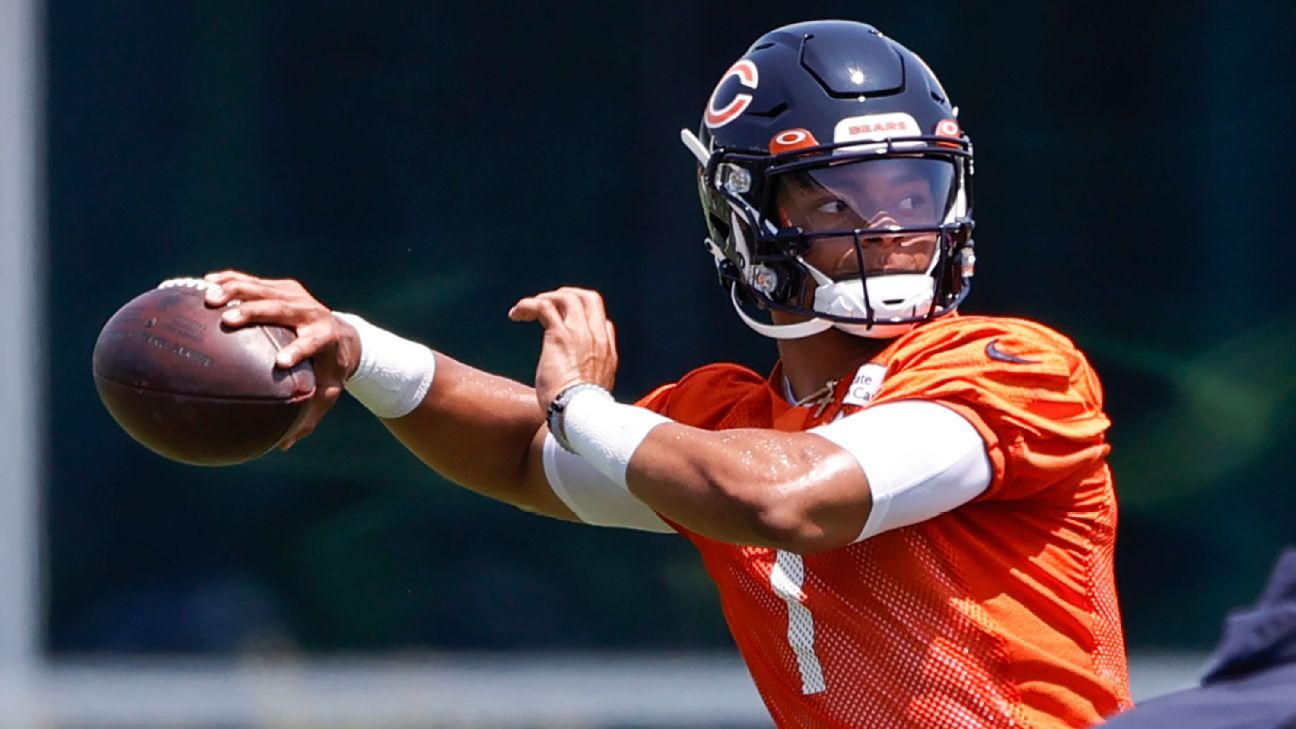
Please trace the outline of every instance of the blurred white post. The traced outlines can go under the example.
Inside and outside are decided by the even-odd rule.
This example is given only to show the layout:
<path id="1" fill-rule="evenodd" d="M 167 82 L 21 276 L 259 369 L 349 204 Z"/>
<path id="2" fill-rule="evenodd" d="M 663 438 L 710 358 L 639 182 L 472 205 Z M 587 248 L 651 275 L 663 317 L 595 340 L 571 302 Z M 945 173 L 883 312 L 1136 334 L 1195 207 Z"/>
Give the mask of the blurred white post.
<path id="1" fill-rule="evenodd" d="M 38 21 L 39 0 L 0 0 L 0 295 L 5 303 L 0 308 L 0 725 L 22 728 L 32 725 L 38 667 L 39 464 L 41 460 L 39 438 L 42 416 L 37 408 L 43 379 L 38 364 L 43 356 L 35 325 L 41 318 L 43 226 L 38 223 L 42 208 L 37 193 L 42 166 L 43 136 L 39 131 L 42 64 L 39 60 L 43 23 Z"/>

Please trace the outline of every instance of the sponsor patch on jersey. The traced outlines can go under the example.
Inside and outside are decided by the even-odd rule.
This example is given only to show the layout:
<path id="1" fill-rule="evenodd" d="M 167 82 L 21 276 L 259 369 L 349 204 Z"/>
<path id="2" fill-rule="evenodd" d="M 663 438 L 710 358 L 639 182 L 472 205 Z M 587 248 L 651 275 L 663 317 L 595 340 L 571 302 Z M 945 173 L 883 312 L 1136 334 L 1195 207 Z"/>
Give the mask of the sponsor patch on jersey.
<path id="1" fill-rule="evenodd" d="M 751 94 L 741 92 L 742 88 L 757 90 L 759 82 L 759 70 L 752 60 L 742 59 L 729 68 L 717 84 L 709 100 L 704 116 L 704 124 L 711 129 L 719 128 L 731 122 L 743 113 L 751 103 L 753 98 Z M 735 93 L 734 84 L 729 79 L 736 79 L 739 93 Z"/>
<path id="2" fill-rule="evenodd" d="M 773 137 L 769 144 L 769 150 L 771 154 L 776 154 L 818 146 L 819 143 L 810 131 L 802 128 L 797 128 L 780 132 Z"/>
<path id="3" fill-rule="evenodd" d="M 911 115 L 901 112 L 886 113 L 844 118 L 838 122 L 834 130 L 834 143 L 857 141 L 880 141 L 888 138 L 920 136 L 923 132 Z"/>
<path id="4" fill-rule="evenodd" d="M 868 405 L 880 389 L 885 378 L 887 369 L 884 365 L 871 363 L 860 366 L 853 378 L 851 384 L 842 401 L 843 405 L 850 405 L 861 406 Z"/>

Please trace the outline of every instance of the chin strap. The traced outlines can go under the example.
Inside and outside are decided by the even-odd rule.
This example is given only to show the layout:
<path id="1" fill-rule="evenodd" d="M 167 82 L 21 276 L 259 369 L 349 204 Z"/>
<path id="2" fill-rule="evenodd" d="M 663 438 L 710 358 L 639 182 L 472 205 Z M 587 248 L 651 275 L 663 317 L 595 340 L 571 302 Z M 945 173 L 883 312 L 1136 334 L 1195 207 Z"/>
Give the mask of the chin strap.
<path id="1" fill-rule="evenodd" d="M 766 324 L 753 318 L 744 311 L 738 299 L 737 284 L 730 282 L 731 301 L 741 320 L 757 333 L 771 338 L 783 340 L 804 338 L 818 334 L 834 327 L 851 335 L 875 339 L 889 339 L 902 335 L 917 326 L 917 322 L 905 323 L 890 323 L 858 324 L 814 318 L 793 324 Z M 847 282 L 836 282 L 802 259 L 798 258 L 819 286 L 821 291 L 829 291 Z M 866 315 L 862 294 L 857 306 L 850 306 L 840 311 L 830 313 L 846 315 Z M 914 275 L 906 278 L 928 278 L 923 275 Z M 893 275 L 891 279 L 898 279 L 902 275 Z M 817 295 L 816 304 L 822 303 Z M 857 280 L 848 283 L 858 284 Z"/>
<path id="2" fill-rule="evenodd" d="M 766 324 L 756 320 L 748 315 L 739 303 L 735 284 L 730 283 L 731 300 L 735 310 L 742 321 L 759 334 L 776 339 L 797 339 L 815 335 L 834 327 L 832 322 L 816 318 L 793 324 Z"/>

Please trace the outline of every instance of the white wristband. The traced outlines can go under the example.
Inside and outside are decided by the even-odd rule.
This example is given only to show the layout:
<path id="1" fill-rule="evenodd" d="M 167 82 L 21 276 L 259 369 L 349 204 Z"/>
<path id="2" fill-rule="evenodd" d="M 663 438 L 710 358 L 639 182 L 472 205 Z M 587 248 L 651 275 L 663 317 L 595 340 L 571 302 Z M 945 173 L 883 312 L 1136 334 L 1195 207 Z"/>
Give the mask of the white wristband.
<path id="1" fill-rule="evenodd" d="M 563 412 L 563 430 L 573 451 L 623 488 L 627 487 L 626 474 L 632 455 L 652 429 L 671 420 L 647 409 L 616 402 L 603 391 L 592 389 L 576 393 Z"/>
<path id="2" fill-rule="evenodd" d="M 401 417 L 412 411 L 422 402 L 430 387 L 435 373 L 436 360 L 432 350 L 422 344 L 405 339 L 378 327 L 353 314 L 334 312 L 336 316 L 354 327 L 358 332 L 361 345 L 360 362 L 356 371 L 346 384 L 346 390 L 371 412 L 381 418 L 388 419 Z"/>

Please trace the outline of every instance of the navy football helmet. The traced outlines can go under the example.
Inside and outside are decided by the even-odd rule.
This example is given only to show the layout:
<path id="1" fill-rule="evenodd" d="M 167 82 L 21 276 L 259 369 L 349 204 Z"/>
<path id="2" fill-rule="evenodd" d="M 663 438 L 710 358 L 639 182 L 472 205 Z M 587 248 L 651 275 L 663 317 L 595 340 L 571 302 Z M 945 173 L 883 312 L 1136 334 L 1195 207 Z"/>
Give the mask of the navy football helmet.
<path id="1" fill-rule="evenodd" d="M 920 323 L 952 312 L 968 294 L 973 273 L 972 147 L 941 84 L 919 56 L 865 24 L 845 21 L 813 21 L 784 26 L 761 37 L 726 71 L 708 101 L 698 135 L 682 130 L 682 140 L 699 161 L 698 184 L 709 233 L 707 244 L 739 315 L 756 331 L 775 338 L 803 338 L 835 327 L 863 337 L 895 337 Z M 824 271 L 805 260 L 814 246 L 837 246 L 846 264 Z M 808 319 L 794 324 L 766 324 L 749 314 L 751 308 L 783 310 Z"/>

